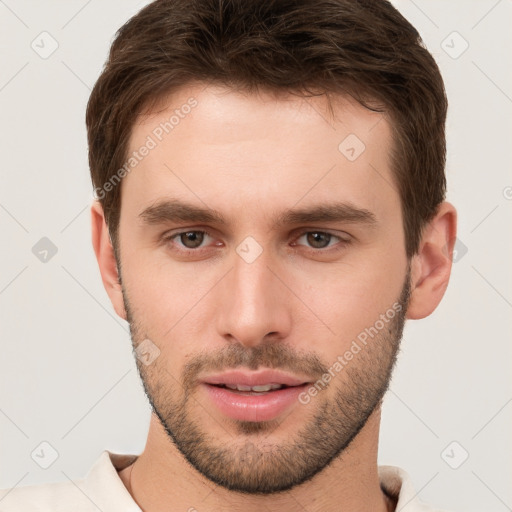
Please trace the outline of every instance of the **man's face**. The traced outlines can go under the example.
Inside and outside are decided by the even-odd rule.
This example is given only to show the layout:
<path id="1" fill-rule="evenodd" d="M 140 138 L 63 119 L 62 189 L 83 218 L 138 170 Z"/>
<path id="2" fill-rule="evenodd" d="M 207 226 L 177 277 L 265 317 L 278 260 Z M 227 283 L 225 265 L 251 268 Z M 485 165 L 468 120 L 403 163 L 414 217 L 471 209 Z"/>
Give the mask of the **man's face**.
<path id="1" fill-rule="evenodd" d="M 386 389 L 399 344 L 409 292 L 409 278 L 399 197 L 390 168 L 391 131 L 387 120 L 346 98 L 335 104 L 336 119 L 330 118 L 325 98 L 276 97 L 266 94 L 243 94 L 203 85 L 184 89 L 170 97 L 167 108 L 140 120 L 133 128 L 129 152 L 138 151 L 140 160 L 123 180 L 119 246 L 124 302 L 135 348 L 142 343 L 150 358 L 136 361 L 152 408 L 169 436 L 189 462 L 212 481 L 236 491 L 269 493 L 290 488 L 316 475 L 349 444 L 378 405 Z M 209 218 L 189 208 L 208 210 Z"/>

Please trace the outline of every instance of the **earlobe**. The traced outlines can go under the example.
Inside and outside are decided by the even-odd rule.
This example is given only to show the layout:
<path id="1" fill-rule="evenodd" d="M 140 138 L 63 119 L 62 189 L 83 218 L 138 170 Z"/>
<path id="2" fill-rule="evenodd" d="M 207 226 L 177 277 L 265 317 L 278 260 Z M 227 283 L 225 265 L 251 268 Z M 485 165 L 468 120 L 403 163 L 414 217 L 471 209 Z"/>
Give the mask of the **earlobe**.
<path id="1" fill-rule="evenodd" d="M 101 274 L 103 284 L 108 295 L 117 314 L 125 320 L 127 319 L 122 292 L 114 250 L 111 242 L 108 228 L 105 219 L 102 206 L 96 199 L 91 207 L 92 243 Z"/>
<path id="2" fill-rule="evenodd" d="M 423 232 L 418 253 L 412 258 L 411 267 L 411 296 L 406 318 L 413 319 L 421 319 L 431 314 L 439 304 L 447 288 L 451 272 L 453 251 L 456 235 L 457 214 L 455 208 L 449 202 L 443 202 L 439 207 L 436 215 L 433 219 L 425 228 Z"/>

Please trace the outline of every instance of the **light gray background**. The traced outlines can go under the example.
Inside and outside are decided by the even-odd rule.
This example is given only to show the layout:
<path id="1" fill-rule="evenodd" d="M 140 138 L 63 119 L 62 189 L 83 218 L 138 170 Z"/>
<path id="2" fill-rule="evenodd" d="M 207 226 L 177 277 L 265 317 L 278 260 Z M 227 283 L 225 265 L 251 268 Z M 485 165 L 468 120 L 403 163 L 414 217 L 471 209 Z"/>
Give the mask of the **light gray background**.
<path id="1" fill-rule="evenodd" d="M 66 0 L 58 1 L 0 0 L 0 223 L 1 227 L 0 304 L 1 325 L 0 384 L 0 488 L 82 478 L 103 450 L 139 454 L 144 446 L 150 412 L 133 361 L 127 325 L 116 316 L 103 289 L 90 243 L 89 207 L 92 197 L 87 161 L 84 113 L 90 91 L 101 70 L 115 31 L 147 2 L 131 0 Z M 447 175 L 450 199 L 459 210 L 459 249 L 449 289 L 442 304 L 430 318 L 407 324 L 401 355 L 383 411 L 379 464 L 399 465 L 409 472 L 422 500 L 459 512 L 512 510 L 510 429 L 512 422 L 511 344 L 512 292 L 511 252 L 512 177 L 510 173 L 512 137 L 512 79 L 510 74 L 512 1 L 508 0 L 401 0 L 394 3 L 418 29 L 442 69 L 449 99 Z M 60 456 L 47 470 L 41 468 L 30 456 L 45 441 L 51 444 Z M 43 237 L 48 237 L 59 251 L 45 263 L 39 260 L 31 249 Z M 60 46 L 45 60 L 31 48 L 32 41 L 48 49 L 51 42 L 40 33 L 47 30 Z M 448 466 L 459 464 L 465 449 L 470 457 L 456 470 Z M 469 48 L 456 58 L 466 40 Z"/>

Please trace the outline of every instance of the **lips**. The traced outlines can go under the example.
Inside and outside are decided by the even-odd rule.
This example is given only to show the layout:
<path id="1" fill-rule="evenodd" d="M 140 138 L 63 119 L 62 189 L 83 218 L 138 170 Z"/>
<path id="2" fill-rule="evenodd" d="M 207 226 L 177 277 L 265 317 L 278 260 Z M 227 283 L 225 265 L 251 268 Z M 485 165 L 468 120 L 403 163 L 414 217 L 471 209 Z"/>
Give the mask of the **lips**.
<path id="1" fill-rule="evenodd" d="M 251 372 L 237 370 L 209 376 L 202 381 L 208 384 L 213 385 L 254 387 L 270 385 L 277 385 L 289 387 L 302 385 L 307 383 L 307 379 L 301 379 L 287 373 L 277 370 L 263 370 L 256 372 Z"/>
<path id="2" fill-rule="evenodd" d="M 236 385 L 231 384 L 219 385 L 220 387 L 224 387 L 231 390 L 235 391 L 246 392 L 265 392 L 274 391 L 278 389 L 282 389 L 285 385 L 272 383 L 273 384 L 268 384 L 256 386 L 249 386 L 238 384 L 234 384 Z"/>
<path id="3" fill-rule="evenodd" d="M 201 386 L 214 407 L 223 415 L 236 420 L 257 422 L 262 421 L 268 421 L 276 418 L 298 403 L 298 396 L 309 383 L 306 379 L 302 379 L 278 370 L 264 370 L 252 372 L 237 370 L 209 376 L 203 379 Z"/>

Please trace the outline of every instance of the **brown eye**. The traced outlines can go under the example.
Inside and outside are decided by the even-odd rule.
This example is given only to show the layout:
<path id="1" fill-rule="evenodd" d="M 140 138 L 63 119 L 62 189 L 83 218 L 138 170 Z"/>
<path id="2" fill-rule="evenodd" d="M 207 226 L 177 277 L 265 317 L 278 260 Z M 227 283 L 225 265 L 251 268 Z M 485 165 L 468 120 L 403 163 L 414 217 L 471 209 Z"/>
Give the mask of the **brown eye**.
<path id="1" fill-rule="evenodd" d="M 299 245 L 311 250 L 318 254 L 337 249 L 341 250 L 351 243 L 351 239 L 349 234 L 340 235 L 322 231 L 303 231 L 299 237 L 295 241 L 292 245 L 296 246 Z"/>
<path id="2" fill-rule="evenodd" d="M 167 233 L 163 234 L 161 240 L 167 250 L 177 257 L 190 258 L 203 258 L 213 250 L 221 247 L 224 245 L 213 235 L 208 231 L 199 229 L 191 229 L 182 231 Z"/>
<path id="3" fill-rule="evenodd" d="M 332 237 L 329 233 L 317 232 L 311 232 L 306 234 L 308 244 L 309 244 L 314 248 L 320 249 L 328 246 L 330 242 Z"/>
<path id="4" fill-rule="evenodd" d="M 201 231 L 187 231 L 189 232 L 184 232 L 179 235 L 180 240 L 184 247 L 190 249 L 194 249 L 200 246 L 203 242 L 205 233 Z"/>

